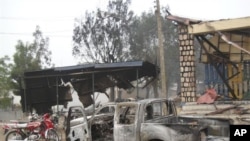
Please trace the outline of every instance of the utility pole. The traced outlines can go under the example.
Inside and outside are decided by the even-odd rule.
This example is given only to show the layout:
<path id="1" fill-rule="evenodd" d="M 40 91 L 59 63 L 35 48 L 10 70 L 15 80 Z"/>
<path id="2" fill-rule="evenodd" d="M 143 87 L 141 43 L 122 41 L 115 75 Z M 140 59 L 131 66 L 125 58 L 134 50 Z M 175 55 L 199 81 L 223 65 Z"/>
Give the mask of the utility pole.
<path id="1" fill-rule="evenodd" d="M 166 98 L 168 98 L 167 90 L 166 73 L 165 66 L 165 62 L 163 40 L 162 27 L 162 23 L 160 9 L 160 4 L 159 0 L 156 0 L 156 5 L 157 3 L 156 8 L 157 6 L 156 14 L 157 18 L 158 40 L 159 49 L 160 63 L 160 71 L 161 81 L 162 93 L 166 95 Z"/>

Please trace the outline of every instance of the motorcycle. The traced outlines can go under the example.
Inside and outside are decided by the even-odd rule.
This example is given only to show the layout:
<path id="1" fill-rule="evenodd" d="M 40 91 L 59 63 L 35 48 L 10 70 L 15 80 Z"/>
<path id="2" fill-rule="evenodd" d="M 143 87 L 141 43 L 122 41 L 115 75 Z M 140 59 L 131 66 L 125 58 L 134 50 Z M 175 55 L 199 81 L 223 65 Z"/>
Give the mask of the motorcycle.
<path id="1" fill-rule="evenodd" d="M 47 113 L 42 116 L 42 120 L 37 120 L 25 123 L 21 123 L 17 122 L 5 124 L 3 127 L 5 131 L 6 134 L 5 141 L 36 141 L 41 139 L 45 139 L 47 141 L 59 141 L 59 137 L 56 131 L 55 130 L 55 126 L 53 122 L 50 117 L 50 115 L 51 114 Z"/>

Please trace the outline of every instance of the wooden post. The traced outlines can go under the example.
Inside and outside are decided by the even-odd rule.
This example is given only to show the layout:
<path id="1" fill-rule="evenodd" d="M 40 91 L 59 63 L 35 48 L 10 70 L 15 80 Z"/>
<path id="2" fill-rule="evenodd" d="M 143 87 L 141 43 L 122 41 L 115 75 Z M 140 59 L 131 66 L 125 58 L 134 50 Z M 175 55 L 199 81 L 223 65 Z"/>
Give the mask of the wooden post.
<path id="1" fill-rule="evenodd" d="M 166 97 L 166 98 L 168 97 L 167 90 L 166 74 L 165 65 L 165 59 L 164 55 L 165 55 L 163 44 L 163 38 L 161 20 L 160 9 L 160 5 L 159 0 L 156 0 L 157 8 L 156 12 L 157 16 L 157 20 L 158 32 L 158 41 L 159 47 L 160 63 L 160 70 L 161 80 L 162 94 L 167 96 Z"/>

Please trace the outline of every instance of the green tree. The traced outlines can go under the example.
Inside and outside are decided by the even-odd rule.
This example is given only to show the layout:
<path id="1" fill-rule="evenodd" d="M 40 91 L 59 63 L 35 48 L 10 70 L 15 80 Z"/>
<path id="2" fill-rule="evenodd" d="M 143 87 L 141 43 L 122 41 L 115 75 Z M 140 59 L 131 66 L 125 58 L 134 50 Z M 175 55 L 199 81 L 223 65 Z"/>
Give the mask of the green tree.
<path id="1" fill-rule="evenodd" d="M 178 34 L 177 25 L 171 21 L 169 20 L 163 19 L 163 26 L 164 42 L 165 58 L 165 62 L 167 81 L 167 88 L 169 91 L 170 87 L 173 87 L 173 84 L 177 83 L 179 89 L 180 79 L 180 64 L 179 55 L 180 57 Z M 181 90 L 177 90 L 177 92 L 179 91 Z M 172 94 L 168 95 L 171 96 L 171 95 Z"/>
<path id="2" fill-rule="evenodd" d="M 129 42 L 130 44 L 131 58 L 132 56 L 133 60 L 145 60 L 149 61 L 153 63 L 156 63 L 157 49 L 157 29 L 156 16 L 151 12 L 147 13 L 143 12 L 140 16 L 133 19 L 133 25 L 132 23 L 130 27 L 131 29 L 131 34 Z"/>
<path id="3" fill-rule="evenodd" d="M 42 35 L 42 32 L 41 32 L 39 27 L 37 25 L 36 31 L 33 33 L 34 39 L 33 43 L 23 43 L 25 42 L 19 40 L 16 46 L 16 52 L 13 57 L 14 64 L 11 70 L 12 85 L 12 89 L 14 93 L 14 94 L 19 95 L 24 83 L 23 82 L 23 76 L 25 71 L 29 71 L 40 70 L 52 66 L 51 64 L 51 60 L 50 55 L 51 57 L 51 51 L 48 50 L 48 38 L 45 39 Z"/>
<path id="4" fill-rule="evenodd" d="M 73 54 L 75 57 L 79 57 L 86 62 L 103 63 L 120 62 L 129 60 L 129 43 L 130 25 L 132 21 L 133 16 L 133 12 L 129 10 L 130 0 L 109 0 L 106 10 L 97 9 L 96 12 L 86 12 L 85 19 L 78 19 L 75 23 L 73 39 L 74 44 L 73 49 Z M 114 101 L 114 88 L 111 88 L 110 101 Z"/>
<path id="5" fill-rule="evenodd" d="M 1 97 L 5 97 L 8 96 L 9 90 L 10 90 L 10 86 L 9 85 L 11 80 L 10 77 L 10 70 L 11 64 L 7 62 L 11 60 L 10 59 L 8 56 L 4 56 L 3 58 L 0 58 L 0 95 Z"/>
<path id="6" fill-rule="evenodd" d="M 158 61 L 159 59 L 158 41 L 157 22 L 156 16 L 154 12 L 150 11 L 149 12 L 145 12 L 141 14 L 141 16 L 134 18 L 133 24 L 131 26 L 130 47 L 131 55 L 134 60 L 141 59 L 157 64 L 159 66 L 160 62 Z M 172 22 L 162 18 L 162 29 L 164 36 L 165 62 L 168 88 L 172 86 L 172 84 L 180 82 L 179 81 L 179 48 L 178 43 L 177 28 Z M 157 93 L 157 83 L 153 83 L 153 87 L 155 91 L 155 97 L 158 97 Z"/>
<path id="7" fill-rule="evenodd" d="M 11 64 L 9 63 L 10 59 L 8 56 L 4 56 L 3 58 L 0 58 L 0 106 L 1 108 L 5 108 L 9 106 L 10 106 L 11 102 L 11 97 L 9 97 L 9 93 L 11 89 L 10 84 L 11 80 L 10 76 L 10 72 Z"/>
<path id="8" fill-rule="evenodd" d="M 124 61 L 128 60 L 129 56 L 129 43 L 128 45 L 129 35 L 130 31 L 129 26 L 131 23 L 133 16 L 133 12 L 129 10 L 130 0 L 110 0 L 108 4 L 107 9 L 104 11 L 98 8 L 96 12 L 86 12 L 84 19 L 78 19 L 75 23 L 73 39 L 74 44 L 73 49 L 73 55 L 76 57 L 81 57 L 86 62 L 96 62 L 100 63 L 117 62 Z"/>

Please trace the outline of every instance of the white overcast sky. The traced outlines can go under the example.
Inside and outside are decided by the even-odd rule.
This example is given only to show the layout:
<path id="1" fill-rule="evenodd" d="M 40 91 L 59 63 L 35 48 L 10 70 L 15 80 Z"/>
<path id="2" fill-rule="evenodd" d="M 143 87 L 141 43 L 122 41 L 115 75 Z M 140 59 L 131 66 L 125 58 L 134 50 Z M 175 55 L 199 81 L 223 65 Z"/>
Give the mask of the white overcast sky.
<path id="1" fill-rule="evenodd" d="M 21 40 L 25 42 L 32 42 L 33 38 L 31 34 L 35 31 L 36 25 L 39 25 L 44 35 L 50 39 L 49 48 L 52 52 L 52 62 L 57 66 L 63 66 L 76 65 L 77 61 L 72 56 L 72 39 L 74 23 L 74 18 L 83 17 L 86 10 L 93 11 L 97 8 L 105 8 L 108 0 L 0 0 L 0 58 L 6 55 L 12 56 L 15 50 L 15 46 L 18 40 Z M 174 15 L 197 19 L 204 20 L 210 20 L 234 18 L 250 16 L 250 0 L 160 0 L 161 7 L 168 5 L 170 8 L 170 12 Z M 154 0 L 131 0 L 132 4 L 130 7 L 137 15 L 144 11 L 154 10 L 155 5 Z"/>

